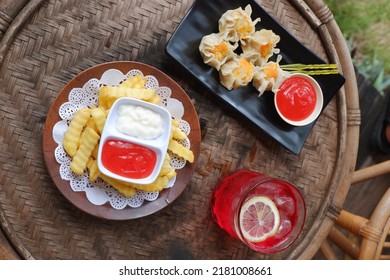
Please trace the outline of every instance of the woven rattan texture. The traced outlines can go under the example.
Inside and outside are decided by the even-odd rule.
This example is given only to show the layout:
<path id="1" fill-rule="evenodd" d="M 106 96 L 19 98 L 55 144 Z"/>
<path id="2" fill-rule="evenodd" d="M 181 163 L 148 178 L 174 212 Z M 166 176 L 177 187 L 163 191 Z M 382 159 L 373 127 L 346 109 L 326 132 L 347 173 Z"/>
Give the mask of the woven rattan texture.
<path id="1" fill-rule="evenodd" d="M 239 117 L 222 106 L 170 61 L 164 51 L 166 43 L 192 4 L 191 0 L 172 0 L 130 1 L 110 0 L 92 1 L 70 0 L 58 1 L 50 0 L 43 3 L 26 22 L 14 39 L 2 62 L 0 72 L 0 140 L 1 144 L 0 197 L 2 210 L 21 244 L 35 259 L 161 259 L 182 258 L 205 259 L 238 259 L 289 258 L 296 246 L 276 255 L 264 256 L 250 251 L 240 242 L 229 237 L 213 223 L 208 208 L 210 192 L 219 178 L 238 168 L 249 168 L 287 179 L 299 186 L 306 200 L 308 217 L 300 240 L 310 239 L 310 230 L 315 227 L 323 205 L 326 201 L 334 172 L 338 139 L 338 117 L 336 99 L 332 100 L 320 118 L 305 144 L 301 153 L 297 155 L 288 152 L 270 138 L 241 121 Z M 200 118 L 206 121 L 207 131 L 202 141 L 198 168 L 186 190 L 173 204 L 154 215 L 142 219 L 116 222 L 95 218 L 78 210 L 60 194 L 48 174 L 42 156 L 42 135 L 46 114 L 59 91 L 70 79 L 83 70 L 100 63 L 119 60 L 134 60 L 150 64 L 164 71 L 177 81 L 195 102 L 195 106 Z M 266 0 L 261 4 L 292 33 L 322 58 L 327 59 L 317 34 L 287 0 L 276 1 Z"/>

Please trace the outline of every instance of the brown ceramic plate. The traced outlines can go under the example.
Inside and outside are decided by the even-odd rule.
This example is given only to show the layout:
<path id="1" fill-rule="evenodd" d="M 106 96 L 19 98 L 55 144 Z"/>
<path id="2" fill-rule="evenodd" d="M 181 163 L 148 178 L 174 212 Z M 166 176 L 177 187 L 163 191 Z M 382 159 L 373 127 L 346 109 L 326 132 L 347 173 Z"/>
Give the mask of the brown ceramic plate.
<path id="1" fill-rule="evenodd" d="M 111 62 L 92 67 L 82 72 L 72 79 L 61 91 L 49 110 L 46 121 L 43 137 L 43 153 L 45 162 L 50 175 L 60 192 L 73 204 L 78 208 L 92 215 L 103 218 L 113 220 L 123 220 L 140 218 L 154 213 L 162 209 L 171 203 L 182 193 L 189 182 L 194 172 L 197 163 L 200 145 L 200 127 L 198 117 L 195 109 L 190 99 L 181 87 L 173 80 L 168 76 L 159 70 L 151 66 L 136 62 Z M 158 81 L 160 87 L 165 86 L 170 88 L 172 92 L 171 97 L 181 101 L 184 107 L 184 114 L 183 119 L 189 123 L 191 127 L 189 138 L 191 145 L 191 149 L 194 153 L 195 159 L 193 164 L 187 163 L 183 169 L 178 169 L 175 183 L 173 187 L 160 192 L 159 197 L 153 202 L 145 201 L 142 206 L 135 208 L 127 207 L 121 210 L 117 210 L 113 208 L 107 203 L 100 206 L 92 204 L 87 198 L 85 192 L 75 192 L 71 189 L 69 181 L 61 179 L 59 171 L 59 164 L 55 161 L 54 151 L 58 144 L 52 138 L 53 126 L 62 119 L 58 114 L 59 108 L 62 104 L 68 101 L 68 95 L 73 88 L 80 88 L 89 80 L 93 78 L 100 78 L 104 72 L 110 69 L 116 69 L 125 74 L 132 69 L 138 69 L 145 75 L 153 75 Z"/>

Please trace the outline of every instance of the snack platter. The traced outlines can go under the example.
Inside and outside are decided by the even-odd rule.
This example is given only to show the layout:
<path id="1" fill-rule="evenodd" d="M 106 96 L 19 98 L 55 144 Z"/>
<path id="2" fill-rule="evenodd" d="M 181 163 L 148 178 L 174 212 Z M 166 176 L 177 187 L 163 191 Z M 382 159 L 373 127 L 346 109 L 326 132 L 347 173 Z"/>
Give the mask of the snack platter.
<path id="1" fill-rule="evenodd" d="M 235 111 L 239 112 L 242 116 L 268 135 L 273 138 L 288 150 L 296 154 L 300 152 L 315 122 L 299 127 L 287 124 L 279 117 L 273 103 L 274 93 L 267 91 L 259 97 L 256 89 L 250 85 L 232 90 L 229 90 L 221 84 L 217 70 L 205 64 L 199 52 L 199 44 L 205 35 L 218 32 L 218 21 L 225 11 L 239 7 L 243 9 L 249 4 L 252 8 L 252 19 L 261 18 L 256 25 L 257 29 L 263 28 L 271 30 L 281 38 L 278 46 L 282 59 L 279 64 L 322 64 L 326 63 L 304 46 L 267 13 L 257 2 L 251 0 L 241 1 L 227 1 L 219 0 L 215 1 L 197 0 L 182 21 L 166 46 L 166 53 L 177 62 L 207 88 L 211 95 L 222 101 Z M 320 75 L 313 76 L 320 86 L 324 94 L 323 110 L 345 82 L 344 76 L 338 74 Z"/>
<path id="2" fill-rule="evenodd" d="M 336 58 L 346 80 L 345 85 L 329 104 L 314 127 L 300 154 L 290 153 L 271 137 L 260 132 L 238 113 L 230 112 L 217 95 L 206 88 L 164 53 L 165 46 L 183 18 L 197 0 L 190 3 L 183 1 L 165 2 L 160 0 L 137 2 L 136 7 L 113 2 L 108 10 L 104 2 L 69 2 L 65 10 L 62 2 L 55 1 L 43 5 L 25 6 L 28 13 L 20 14 L 16 23 L 24 23 L 19 30 L 10 30 L 2 72 L 4 77 L 2 110 L 4 115 L 2 135 L 3 139 L 2 201 L 3 229 L 12 244 L 18 251 L 14 257 L 28 259 L 135 259 L 151 257 L 155 259 L 297 259 L 309 257 L 321 242 L 322 229 L 329 229 L 329 205 L 341 205 L 345 199 L 333 194 L 346 193 L 351 173 L 355 165 L 360 115 L 354 73 L 348 52 L 336 23 L 329 13 L 324 14 L 327 4 L 307 1 L 256 1 L 283 24 L 322 58 Z M 82 80 L 71 87 L 78 88 L 93 77 L 99 79 L 107 69 L 117 69 L 126 74 L 131 69 L 121 63 L 104 66 L 99 64 L 123 59 L 148 63 L 170 75 L 191 96 L 203 126 L 201 152 L 198 156 L 196 172 L 189 177 L 183 169 L 176 178 L 175 187 L 163 192 L 156 201 L 143 203 L 142 207 L 116 210 L 107 205 L 95 206 L 85 199 L 85 192 L 73 192 L 67 181 L 60 178 L 53 154 L 52 127 L 59 120 L 58 107 L 68 100 L 68 95 L 62 95 L 62 90 L 76 76 Z M 228 240 L 225 234 L 217 225 L 211 224 L 209 207 L 210 192 L 218 180 L 232 170 L 246 167 L 293 181 L 300 189 L 307 203 L 307 219 L 301 236 L 289 250 L 267 256 L 248 250 L 240 241 L 218 242 L 214 240 Z M 176 91 L 181 91 L 162 76 L 158 76 L 159 84 L 171 87 L 173 97 L 186 105 L 183 119 L 189 121 L 197 118 L 191 114 L 192 105 Z M 190 140 L 192 150 L 199 146 L 191 137 L 197 127 L 191 122 Z M 108 11 L 99 22 L 91 11 Z M 175 200 L 175 193 L 184 183 L 188 183 L 180 197 Z M 81 73 L 91 67 L 96 68 L 85 77 Z M 156 75 L 136 65 L 146 75 Z M 62 32 L 64 17 L 67 23 L 66 32 Z M 12 17 L 18 9 L 9 9 Z M 215 73 L 209 66 L 204 64 L 205 69 Z M 230 1 L 242 7 L 241 1 Z M 151 213 L 160 207 L 166 207 L 158 212 Z M 319 23 L 321 28 L 309 28 Z M 36 39 L 43 35 L 44 29 L 44 41 Z M 322 33 L 330 36 L 319 39 Z M 252 5 L 255 14 L 257 5 Z M 339 178 L 346 184 L 340 184 Z"/>
<path id="3" fill-rule="evenodd" d="M 113 62 L 95 66 L 80 73 L 64 87 L 52 105 L 48 114 L 43 138 L 44 158 L 50 174 L 54 182 L 63 195 L 78 208 L 90 214 L 103 218 L 117 220 L 134 219 L 152 214 L 167 206 L 179 196 L 188 183 L 195 169 L 200 140 L 199 124 L 196 112 L 186 93 L 171 79 L 162 72 L 148 65 L 136 62 Z M 124 196 L 114 188 L 99 178 L 91 182 L 87 173 L 79 175 L 71 171 L 70 164 L 71 160 L 63 148 L 63 136 L 67 130 L 68 124 L 75 114 L 77 108 L 93 107 L 97 102 L 97 98 L 95 94 L 101 81 L 113 82 L 112 86 L 118 84 L 124 79 L 125 75 L 143 75 L 148 81 L 148 87 L 156 87 L 159 95 L 163 97 L 164 106 L 172 112 L 172 117 L 180 120 L 188 136 L 188 142 L 183 144 L 187 146 L 193 151 L 195 158 L 194 163 L 187 163 L 179 158 L 175 158 L 171 161 L 176 172 L 176 176 L 169 179 L 168 184 L 160 191 L 137 191 L 136 195 L 129 197 Z"/>

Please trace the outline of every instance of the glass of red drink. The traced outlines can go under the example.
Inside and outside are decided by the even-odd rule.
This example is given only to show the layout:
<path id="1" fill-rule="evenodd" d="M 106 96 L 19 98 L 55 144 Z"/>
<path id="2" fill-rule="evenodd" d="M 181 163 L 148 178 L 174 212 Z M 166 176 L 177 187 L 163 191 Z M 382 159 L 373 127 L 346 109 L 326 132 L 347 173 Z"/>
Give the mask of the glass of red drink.
<path id="1" fill-rule="evenodd" d="M 304 200 L 301 194 L 297 188 L 289 182 L 271 177 L 257 172 L 245 170 L 239 170 L 224 178 L 216 188 L 211 197 L 210 204 L 212 216 L 218 225 L 232 236 L 244 242 L 247 246 L 256 251 L 265 254 L 270 254 L 278 252 L 287 248 L 297 239 L 303 227 L 305 220 L 306 212 Z"/>

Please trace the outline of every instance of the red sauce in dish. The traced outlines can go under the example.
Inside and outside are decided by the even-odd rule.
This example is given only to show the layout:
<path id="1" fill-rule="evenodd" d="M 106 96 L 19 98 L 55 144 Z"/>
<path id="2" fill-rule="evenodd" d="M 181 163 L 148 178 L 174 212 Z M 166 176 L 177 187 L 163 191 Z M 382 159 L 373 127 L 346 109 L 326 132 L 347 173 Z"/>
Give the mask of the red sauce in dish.
<path id="1" fill-rule="evenodd" d="M 139 179 L 148 177 L 152 173 L 156 163 L 157 157 L 155 152 L 148 148 L 131 142 L 109 139 L 104 143 L 102 151 L 102 165 L 110 171 L 118 175 L 129 178 Z"/>
<path id="2" fill-rule="evenodd" d="M 276 96 L 276 100 L 280 113 L 286 118 L 293 121 L 300 121 L 306 119 L 314 111 L 316 103 L 316 93 L 314 88 L 309 81 L 301 77 L 290 77 L 285 80 L 280 86 Z"/>

